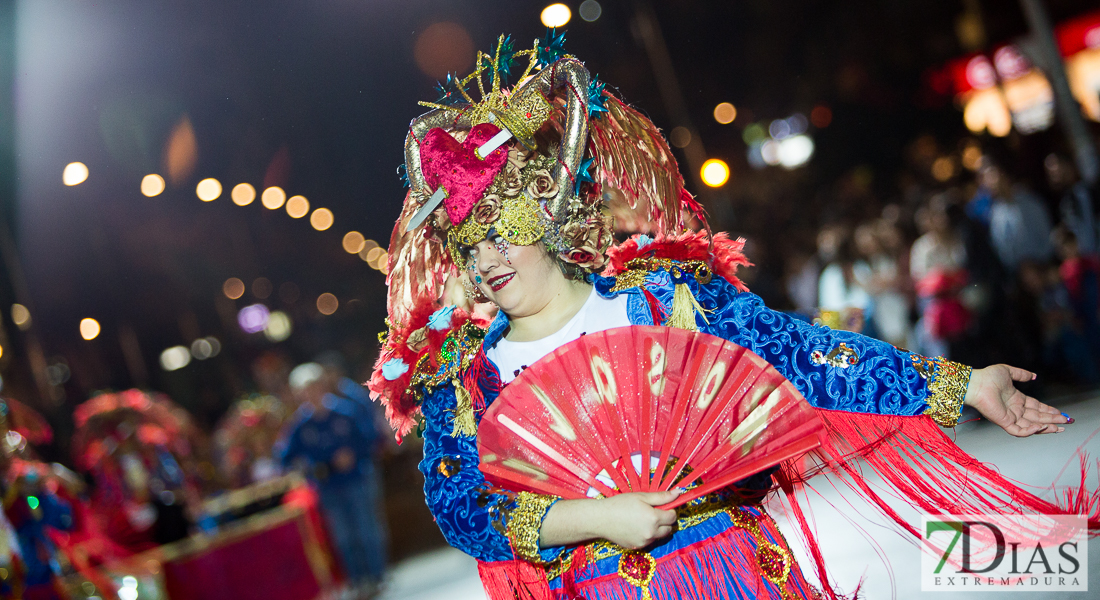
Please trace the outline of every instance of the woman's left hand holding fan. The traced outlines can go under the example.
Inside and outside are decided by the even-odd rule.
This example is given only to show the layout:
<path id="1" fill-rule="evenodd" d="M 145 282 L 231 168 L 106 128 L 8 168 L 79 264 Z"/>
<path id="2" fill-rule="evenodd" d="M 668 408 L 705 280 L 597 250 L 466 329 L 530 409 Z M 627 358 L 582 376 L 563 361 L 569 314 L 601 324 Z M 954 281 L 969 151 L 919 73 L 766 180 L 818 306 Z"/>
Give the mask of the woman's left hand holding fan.
<path id="1" fill-rule="evenodd" d="M 681 494 L 677 491 L 641 493 L 625 493 L 602 499 L 561 500 L 554 504 L 548 512 L 540 530 L 540 546 L 545 547 L 562 546 L 580 543 L 595 539 L 603 539 L 623 547 L 633 549 L 642 548 L 670 535 L 677 519 L 675 510 L 660 510 L 655 507 L 672 502 Z"/>

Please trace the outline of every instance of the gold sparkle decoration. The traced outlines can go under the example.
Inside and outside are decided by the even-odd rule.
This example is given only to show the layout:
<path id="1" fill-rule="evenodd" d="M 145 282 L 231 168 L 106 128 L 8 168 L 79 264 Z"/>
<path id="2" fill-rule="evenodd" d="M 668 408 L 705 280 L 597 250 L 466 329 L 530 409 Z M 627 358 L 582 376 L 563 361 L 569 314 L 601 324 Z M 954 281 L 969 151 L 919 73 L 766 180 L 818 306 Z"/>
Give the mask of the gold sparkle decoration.
<path id="1" fill-rule="evenodd" d="M 462 460 L 461 457 L 456 456 L 454 457 L 442 457 L 437 467 L 438 472 L 445 477 L 449 478 L 458 473 L 461 469 Z"/>
<path id="2" fill-rule="evenodd" d="M 943 427 L 956 427 L 972 371 L 971 367 L 939 357 L 932 359 L 921 357 L 922 361 L 914 361 L 914 365 L 920 364 L 918 368 L 923 374 L 928 372 L 927 363 L 934 365 L 934 370 L 928 378 L 928 395 L 926 400 L 929 405 L 924 414 L 928 415 L 938 424 Z"/>
<path id="3" fill-rule="evenodd" d="M 656 572 L 656 561 L 648 552 L 634 551 L 627 551 L 621 556 L 618 567 L 618 573 L 624 580 L 640 589 L 642 600 L 652 600 L 652 596 L 649 591 L 649 586 Z"/>
<path id="4" fill-rule="evenodd" d="M 533 136 L 549 118 L 553 108 L 537 86 L 524 86 L 517 89 L 511 94 L 505 94 L 501 88 L 501 79 L 498 69 L 501 48 L 506 38 L 501 35 L 493 55 L 478 51 L 476 59 L 477 69 L 458 83 L 457 88 L 470 106 L 462 111 L 472 126 L 490 122 L 497 123 L 507 129 L 528 149 L 534 149 Z M 528 56 L 529 62 L 518 81 L 525 81 L 537 65 L 537 38 L 533 48 L 513 53 L 514 58 Z M 475 102 L 464 89 L 472 82 L 476 82 L 482 98 L 481 102 Z M 450 111 L 455 107 L 429 102 L 419 102 L 422 106 Z M 487 70 L 490 74 L 489 91 L 485 89 L 484 75 Z"/>
<path id="5" fill-rule="evenodd" d="M 511 243 L 519 245 L 531 245 L 541 240 L 546 230 L 543 210 L 538 202 L 524 193 L 513 199 L 503 199 L 499 218 L 493 223 L 479 223 L 476 219 L 468 218 L 460 225 L 452 228 L 448 234 L 448 247 L 455 265 L 464 265 L 460 250 L 460 246 L 473 246 L 485 239 L 490 229 L 494 227 L 499 235 Z"/>
<path id="6" fill-rule="evenodd" d="M 543 564 L 539 551 L 540 528 L 546 513 L 558 497 L 525 492 L 520 492 L 516 499 L 516 508 L 511 512 L 507 526 L 507 534 L 516 555 L 520 558 L 529 562 Z"/>

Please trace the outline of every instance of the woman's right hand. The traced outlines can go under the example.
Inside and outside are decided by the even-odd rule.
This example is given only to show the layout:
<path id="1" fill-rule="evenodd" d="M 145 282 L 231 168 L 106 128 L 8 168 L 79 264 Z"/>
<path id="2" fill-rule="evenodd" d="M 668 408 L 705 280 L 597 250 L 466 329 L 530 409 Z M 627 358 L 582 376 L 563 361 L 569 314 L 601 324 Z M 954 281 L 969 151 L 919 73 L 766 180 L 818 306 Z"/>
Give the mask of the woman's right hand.
<path id="1" fill-rule="evenodd" d="M 599 500 L 562 500 L 553 505 L 544 520 L 540 532 L 540 542 L 543 547 L 561 546 L 586 542 L 595 539 L 604 539 L 625 548 L 635 549 L 644 547 L 670 535 L 677 519 L 675 510 L 660 510 L 655 508 L 677 499 L 679 491 L 626 493 Z"/>

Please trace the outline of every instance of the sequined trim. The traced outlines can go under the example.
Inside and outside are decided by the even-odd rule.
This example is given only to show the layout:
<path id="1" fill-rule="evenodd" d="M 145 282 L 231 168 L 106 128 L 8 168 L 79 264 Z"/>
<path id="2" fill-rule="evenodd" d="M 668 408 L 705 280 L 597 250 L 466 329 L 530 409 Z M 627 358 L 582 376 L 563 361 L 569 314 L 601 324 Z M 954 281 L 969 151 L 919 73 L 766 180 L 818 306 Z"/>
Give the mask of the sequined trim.
<path id="1" fill-rule="evenodd" d="M 418 403 L 422 400 L 422 388 L 434 389 L 451 381 L 468 368 L 480 349 L 486 332 L 471 321 L 467 321 L 465 324 L 452 330 L 447 336 L 434 358 L 428 353 L 424 353 L 418 360 L 414 367 L 408 390 L 415 395 Z M 432 364 L 439 365 L 436 369 Z"/>
<path id="2" fill-rule="evenodd" d="M 818 365 L 827 365 L 844 369 L 859 363 L 859 357 L 855 350 L 849 347 L 843 342 L 826 354 L 820 350 L 815 350 L 811 353 L 810 358 L 811 363 Z"/>
<path id="3" fill-rule="evenodd" d="M 517 497 L 516 507 L 511 513 L 507 526 L 507 535 L 511 542 L 513 550 L 518 557 L 527 561 L 541 564 L 545 562 L 541 559 L 539 542 L 541 525 L 546 513 L 557 497 L 524 492 L 520 492 Z"/>
<path id="4" fill-rule="evenodd" d="M 632 585 L 640 589 L 641 593 L 641 600 L 653 600 L 649 590 L 649 586 L 655 574 L 656 568 L 656 561 L 648 552 L 634 551 L 627 551 L 621 556 L 617 570 L 620 577 Z"/>
<path id="5" fill-rule="evenodd" d="M 650 272 L 661 270 L 668 271 L 674 283 L 683 283 L 684 274 L 691 273 L 699 284 L 706 284 L 710 282 L 713 274 L 710 267 L 704 261 L 696 260 L 682 261 L 660 258 L 636 258 L 627 262 L 625 271 L 615 276 L 615 284 L 610 291 L 614 293 L 643 285 L 646 277 Z"/>
<path id="6" fill-rule="evenodd" d="M 456 474 L 461 470 L 462 462 L 462 456 L 446 456 L 441 458 L 437 468 L 438 472 L 445 477 L 449 478 Z"/>
<path id="7" fill-rule="evenodd" d="M 923 413 L 930 416 L 941 427 L 953 427 L 957 425 L 972 371 L 971 367 L 939 357 L 932 359 L 913 354 L 911 358 L 915 366 L 928 381 L 927 409 Z M 935 369 L 930 373 L 930 364 Z"/>

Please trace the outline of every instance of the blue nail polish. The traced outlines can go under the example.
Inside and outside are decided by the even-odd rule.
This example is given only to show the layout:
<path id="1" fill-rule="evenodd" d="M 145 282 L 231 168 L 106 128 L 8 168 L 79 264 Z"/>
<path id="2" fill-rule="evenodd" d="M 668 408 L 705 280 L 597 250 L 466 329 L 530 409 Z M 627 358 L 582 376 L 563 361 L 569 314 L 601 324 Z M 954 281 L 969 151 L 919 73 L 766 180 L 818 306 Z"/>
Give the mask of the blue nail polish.
<path id="1" fill-rule="evenodd" d="M 1068 423 L 1074 423 L 1076 419 L 1071 418 L 1067 413 L 1061 412 L 1062 416 L 1066 417 Z"/>
<path id="2" fill-rule="evenodd" d="M 475 280 L 477 284 L 481 284 L 482 282 L 482 278 L 479 276 L 477 276 L 476 275 Z"/>

